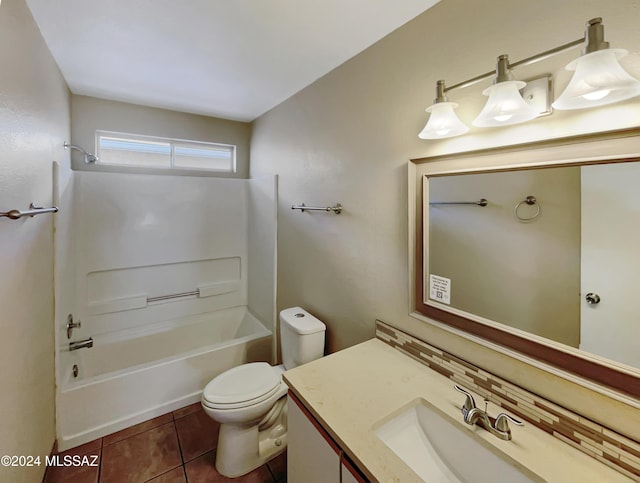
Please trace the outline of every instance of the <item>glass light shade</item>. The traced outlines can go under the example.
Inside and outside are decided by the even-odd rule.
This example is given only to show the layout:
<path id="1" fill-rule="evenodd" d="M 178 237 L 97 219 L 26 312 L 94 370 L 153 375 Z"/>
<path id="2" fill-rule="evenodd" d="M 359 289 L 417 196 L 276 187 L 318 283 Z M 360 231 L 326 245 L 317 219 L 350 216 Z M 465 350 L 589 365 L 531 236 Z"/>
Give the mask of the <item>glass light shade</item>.
<path id="1" fill-rule="evenodd" d="M 457 136 L 466 133 L 469 129 L 457 116 L 454 111 L 458 104 L 451 102 L 439 102 L 427 108 L 426 112 L 430 113 L 429 119 L 423 130 L 419 133 L 418 137 L 422 139 L 439 139 Z"/>
<path id="2" fill-rule="evenodd" d="M 515 124 L 530 120 L 538 116 L 539 112 L 533 107 L 528 104 L 522 97 L 519 91 L 527 84 L 521 81 L 504 81 L 495 84 L 484 90 L 483 94 L 490 97 L 481 112 L 472 123 L 474 126 L 483 127 L 494 127 Z"/>
<path id="3" fill-rule="evenodd" d="M 568 85 L 552 106 L 560 110 L 580 109 L 610 104 L 621 101 L 640 95 L 640 82 L 626 72 L 618 62 L 618 59 L 626 55 L 627 51 L 623 49 L 604 49 L 581 56 L 567 65 L 565 69 L 576 71 Z"/>

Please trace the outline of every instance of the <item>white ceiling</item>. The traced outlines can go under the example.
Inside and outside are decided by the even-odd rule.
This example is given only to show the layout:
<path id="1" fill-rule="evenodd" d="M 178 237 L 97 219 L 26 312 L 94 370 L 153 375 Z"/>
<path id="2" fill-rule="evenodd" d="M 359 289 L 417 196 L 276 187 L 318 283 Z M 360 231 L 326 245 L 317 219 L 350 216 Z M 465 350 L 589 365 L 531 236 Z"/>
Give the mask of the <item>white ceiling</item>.
<path id="1" fill-rule="evenodd" d="M 77 94 L 250 122 L 441 0 L 55 0 L 26 0 L 47 44 L 72 92 Z"/>

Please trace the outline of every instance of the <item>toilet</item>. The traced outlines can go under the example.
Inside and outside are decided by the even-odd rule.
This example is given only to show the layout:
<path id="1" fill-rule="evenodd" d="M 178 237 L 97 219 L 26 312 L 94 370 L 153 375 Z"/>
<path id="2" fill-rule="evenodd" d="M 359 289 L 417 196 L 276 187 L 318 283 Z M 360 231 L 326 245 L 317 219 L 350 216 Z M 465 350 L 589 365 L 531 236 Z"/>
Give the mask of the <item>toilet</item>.
<path id="1" fill-rule="evenodd" d="M 280 311 L 280 336 L 283 364 L 274 367 L 264 362 L 248 363 L 230 369 L 219 375 L 207 384 L 203 391 L 201 402 L 205 412 L 213 419 L 221 423 L 216 454 L 215 468 L 221 475 L 232 478 L 244 475 L 282 453 L 286 449 L 287 437 L 286 399 L 288 389 L 281 376 L 284 371 L 323 357 L 326 325 L 298 306 Z"/>

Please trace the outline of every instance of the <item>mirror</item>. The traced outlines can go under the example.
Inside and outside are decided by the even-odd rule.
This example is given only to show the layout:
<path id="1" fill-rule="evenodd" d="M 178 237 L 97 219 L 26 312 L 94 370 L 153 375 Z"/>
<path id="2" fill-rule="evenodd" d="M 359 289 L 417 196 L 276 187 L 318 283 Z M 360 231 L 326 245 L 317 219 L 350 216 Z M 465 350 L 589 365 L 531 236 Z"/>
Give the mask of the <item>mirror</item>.
<path id="1" fill-rule="evenodd" d="M 636 396 L 640 395 L 638 376 L 640 372 L 640 298 L 637 293 L 640 256 L 640 156 L 627 153 L 628 148 L 613 143 L 615 136 L 607 135 L 576 138 L 568 142 L 535 143 L 518 147 L 434 158 L 415 159 L 417 184 L 416 215 L 416 310 L 426 316 L 545 361 Z M 595 144 L 603 151 L 599 158 L 584 156 Z M 462 169 L 451 168 L 459 160 Z M 629 132 L 619 133 L 627 141 Z M 615 154 L 625 149 L 624 157 Z M 484 166 L 473 168 L 474 161 Z M 514 158 L 524 162 L 513 165 Z"/>
<path id="2" fill-rule="evenodd" d="M 635 294 L 640 266 L 640 162 L 528 169 L 503 172 L 433 177 L 429 181 L 429 199 L 423 201 L 429 210 L 429 245 L 427 302 L 443 303 L 454 308 L 635 367 L 640 369 L 640 345 L 639 330 L 640 299 Z M 457 200 L 482 199 L 488 199 L 487 204 L 457 204 Z"/>

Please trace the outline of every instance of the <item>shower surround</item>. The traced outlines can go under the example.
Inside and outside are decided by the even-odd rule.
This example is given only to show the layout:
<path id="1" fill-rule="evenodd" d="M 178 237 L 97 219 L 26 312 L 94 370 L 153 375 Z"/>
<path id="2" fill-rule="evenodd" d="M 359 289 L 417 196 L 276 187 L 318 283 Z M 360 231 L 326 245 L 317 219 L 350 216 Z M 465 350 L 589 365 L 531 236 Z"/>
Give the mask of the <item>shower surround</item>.
<path id="1" fill-rule="evenodd" d="M 236 365 L 257 360 L 271 361 L 275 314 L 275 265 L 267 260 L 275 254 L 276 188 L 274 177 L 252 180 L 111 173 L 74 172 L 70 181 L 57 194 L 61 212 L 56 226 L 56 325 L 57 429 L 58 445 L 61 451 L 199 400 L 203 386 L 216 375 Z M 70 350 L 70 341 L 90 341 L 93 347 Z M 68 331 L 68 315 L 81 325 Z M 251 238 L 266 239 L 267 243 L 250 243 Z"/>

